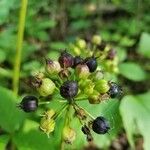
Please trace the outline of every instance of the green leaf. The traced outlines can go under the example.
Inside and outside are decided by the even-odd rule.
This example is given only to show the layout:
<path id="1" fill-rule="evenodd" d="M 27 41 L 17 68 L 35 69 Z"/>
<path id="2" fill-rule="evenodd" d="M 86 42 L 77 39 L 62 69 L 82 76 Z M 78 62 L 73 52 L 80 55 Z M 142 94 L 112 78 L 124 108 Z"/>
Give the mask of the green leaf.
<path id="1" fill-rule="evenodd" d="M 146 79 L 147 77 L 146 73 L 142 68 L 142 67 L 137 64 L 136 64 L 132 62 L 125 62 L 127 63 L 123 63 L 119 65 L 120 74 L 121 74 L 125 77 L 131 80 L 136 81 L 141 81 Z"/>
<path id="2" fill-rule="evenodd" d="M 139 44 L 138 51 L 138 52 L 146 57 L 150 58 L 150 34 L 146 33 L 142 33 Z"/>
<path id="3" fill-rule="evenodd" d="M 6 57 L 6 53 L 2 50 L 0 48 L 0 63 L 4 61 L 5 61 Z"/>
<path id="4" fill-rule="evenodd" d="M 65 49 L 68 47 L 67 44 L 64 43 L 59 41 L 54 41 L 56 42 L 51 42 L 49 46 L 51 49 L 59 50 L 62 49 L 60 50 Z"/>
<path id="5" fill-rule="evenodd" d="M 134 142 L 134 135 L 139 133 L 143 136 L 144 140 L 144 150 L 149 150 L 150 146 L 150 141 L 149 143 L 150 135 L 150 116 L 149 118 L 150 110 L 150 103 L 149 99 L 150 95 L 150 92 L 144 94 L 136 96 L 128 95 L 123 98 L 120 105 L 120 112 L 123 120 L 124 126 L 126 130 L 129 142 L 133 149 L 135 147 Z"/>
<path id="6" fill-rule="evenodd" d="M 30 130 L 30 131 L 26 133 L 25 131 L 25 133 L 20 131 L 20 132 L 14 135 L 13 140 L 15 144 L 19 150 L 50 150 L 48 149 L 54 150 L 53 143 L 52 143 L 54 139 L 48 138 L 47 135 L 38 130 L 38 128 L 37 128 L 33 130 Z"/>
<path id="7" fill-rule="evenodd" d="M 0 150 L 6 150 L 6 146 L 8 142 L 9 138 L 9 136 L 7 135 L 1 135 L 0 138 Z"/>
<path id="8" fill-rule="evenodd" d="M 122 37 L 119 44 L 121 46 L 127 47 L 131 47 L 135 42 L 135 40 L 133 39 L 128 38 L 130 37 Z"/>
<path id="9" fill-rule="evenodd" d="M 0 125 L 2 128 L 2 129 L 6 130 L 6 131 L 11 133 L 18 129 L 19 129 L 20 125 L 21 125 L 24 118 L 24 113 L 16 107 L 16 103 L 15 103 L 17 99 L 15 95 L 10 91 L 2 87 L 0 87 L 0 101 L 1 99 L 0 106 L 0 115 L 1 113 L 0 121 Z"/>
<path id="10" fill-rule="evenodd" d="M 60 148 L 60 145 L 63 128 L 64 121 L 64 117 L 60 117 L 56 122 L 56 124 L 54 132 L 50 134 L 50 138 L 48 138 L 46 134 L 43 132 L 39 130 L 39 123 L 34 121 L 26 120 L 23 130 L 18 133 L 15 134 L 13 138 L 13 140 L 15 144 L 19 150 L 50 150 L 55 150 Z"/>

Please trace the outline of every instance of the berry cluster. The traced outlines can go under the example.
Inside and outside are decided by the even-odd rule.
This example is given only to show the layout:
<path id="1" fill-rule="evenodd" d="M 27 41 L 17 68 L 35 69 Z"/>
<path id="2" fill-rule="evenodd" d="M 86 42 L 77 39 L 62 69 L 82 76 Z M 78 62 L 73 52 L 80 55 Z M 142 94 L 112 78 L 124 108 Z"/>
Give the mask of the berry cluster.
<path id="1" fill-rule="evenodd" d="M 108 44 L 104 41 L 102 39 L 99 35 L 94 35 L 93 37 L 89 39 L 89 38 L 85 40 L 83 39 L 77 39 L 75 43 L 71 43 L 69 48 L 70 48 L 72 52 L 76 55 L 84 56 L 88 56 L 90 57 L 94 54 L 96 56 L 98 65 L 99 66 L 106 72 L 113 73 L 117 73 L 119 72 L 118 67 L 118 58 L 116 50 L 114 49 Z"/>
<path id="2" fill-rule="evenodd" d="M 23 111 L 27 112 L 31 112 L 36 111 L 38 107 L 42 104 L 47 105 L 53 101 L 47 101 L 43 102 L 41 99 L 45 98 L 45 99 L 49 96 L 59 95 L 59 99 L 63 101 L 64 103 L 60 110 L 56 110 L 50 109 L 43 112 L 40 124 L 40 129 L 49 136 L 50 133 L 54 131 L 56 123 L 56 120 L 65 110 L 66 114 L 64 124 L 64 129 L 62 133 L 63 141 L 67 143 L 72 143 L 75 139 L 76 134 L 74 130 L 70 124 L 70 110 L 74 110 L 74 116 L 78 118 L 81 124 L 81 128 L 82 132 L 86 135 L 88 141 L 92 141 L 93 139 L 91 131 L 93 131 L 98 134 L 103 134 L 108 133 L 109 129 L 111 128 L 108 120 L 102 116 L 98 116 L 96 119 L 86 110 L 76 103 L 82 100 L 87 100 L 91 104 L 98 104 L 101 102 L 110 98 L 116 98 L 121 96 L 122 90 L 120 86 L 114 82 L 108 81 L 104 78 L 104 74 L 101 68 L 100 70 L 98 59 L 101 59 L 97 56 L 93 54 L 90 56 L 84 57 L 77 55 L 78 56 L 73 56 L 66 51 L 62 51 L 57 61 L 54 61 L 48 58 L 45 61 L 45 71 L 36 75 L 33 79 L 32 84 L 39 94 L 39 98 L 32 96 L 25 96 L 20 103 L 19 106 Z M 93 41 L 95 45 L 100 46 L 100 39 L 97 37 L 93 37 Z M 80 40 L 78 44 L 82 49 L 85 48 L 84 42 Z M 108 59 L 112 59 L 112 55 L 115 53 L 109 51 L 110 54 Z M 97 54 L 97 51 L 93 51 Z"/>

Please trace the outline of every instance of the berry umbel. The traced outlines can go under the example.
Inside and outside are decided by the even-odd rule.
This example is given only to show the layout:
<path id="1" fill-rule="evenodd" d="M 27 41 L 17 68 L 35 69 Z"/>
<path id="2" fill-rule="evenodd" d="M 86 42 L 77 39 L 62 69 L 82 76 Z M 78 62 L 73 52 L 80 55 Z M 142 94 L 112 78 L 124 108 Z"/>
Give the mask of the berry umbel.
<path id="1" fill-rule="evenodd" d="M 80 102 L 84 100 L 87 101 L 86 105 L 91 104 L 99 105 L 110 98 L 114 98 L 119 96 L 122 92 L 121 87 L 117 84 L 113 82 L 108 81 L 104 73 L 114 73 L 114 69 L 116 69 L 118 63 L 116 54 L 109 46 L 105 45 L 100 37 L 96 35 L 91 39 L 91 43 L 87 43 L 85 40 L 79 39 L 78 40 L 75 45 L 71 44 L 72 48 L 72 52 L 78 56 L 73 56 L 69 52 L 65 51 L 62 52 L 57 60 L 46 59 L 45 71 L 43 66 L 38 74 L 37 71 L 31 82 L 33 86 L 37 91 L 39 96 L 38 100 L 36 96 L 25 96 L 20 103 L 19 106 L 23 111 L 27 112 L 31 112 L 36 111 L 38 107 L 42 105 L 47 105 L 41 108 L 39 112 L 44 111 L 40 114 L 41 120 L 39 124 L 39 128 L 45 133 L 49 136 L 57 127 L 57 118 L 64 114 L 62 123 L 65 124 L 60 128 L 63 129 L 61 135 L 61 141 L 68 144 L 72 144 L 78 134 L 74 128 L 71 122 L 74 118 L 77 118 L 81 124 L 82 128 L 82 131 L 86 137 L 86 140 L 91 143 L 94 139 L 94 136 L 92 134 L 92 130 L 98 134 L 104 134 L 109 132 L 110 125 L 106 118 L 100 116 L 96 118 L 89 113 L 85 108 L 80 106 Z M 54 103 L 60 105 L 59 107 L 50 108 Z M 92 110 L 94 111 L 95 107 L 93 106 Z"/>
<path id="2" fill-rule="evenodd" d="M 28 112 L 32 112 L 37 110 L 38 106 L 38 101 L 37 97 L 33 96 L 25 96 L 20 103 L 19 106 L 23 111 Z"/>

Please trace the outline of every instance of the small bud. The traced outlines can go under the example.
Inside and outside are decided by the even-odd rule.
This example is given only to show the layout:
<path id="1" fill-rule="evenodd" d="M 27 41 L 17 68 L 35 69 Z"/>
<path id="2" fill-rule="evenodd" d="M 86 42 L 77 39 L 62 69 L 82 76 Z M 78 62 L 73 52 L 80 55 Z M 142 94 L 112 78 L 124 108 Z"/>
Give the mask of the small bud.
<path id="1" fill-rule="evenodd" d="M 59 62 L 62 68 L 65 68 L 72 67 L 74 63 L 74 59 L 73 56 L 65 51 L 63 52 L 62 52 L 59 58 Z"/>
<path id="2" fill-rule="evenodd" d="M 33 96 L 25 96 L 22 100 L 20 104 L 18 105 L 23 111 L 28 112 L 32 112 L 37 110 L 38 106 L 38 101 L 37 97 Z"/>
<path id="3" fill-rule="evenodd" d="M 101 101 L 100 95 L 101 96 L 99 92 L 95 91 L 89 96 L 88 100 L 90 104 L 99 104 Z"/>
<path id="4" fill-rule="evenodd" d="M 100 44 L 102 40 L 100 36 L 98 35 L 94 35 L 92 38 L 92 43 L 96 45 L 99 45 Z"/>
<path id="5" fill-rule="evenodd" d="M 65 142 L 65 143 L 70 144 L 72 144 L 74 141 L 76 137 L 76 132 L 71 128 L 66 126 L 65 128 L 64 126 L 63 133 L 63 138 Z"/>
<path id="6" fill-rule="evenodd" d="M 59 62 L 50 60 L 51 59 L 46 59 L 46 68 L 45 66 L 46 72 L 50 75 L 55 75 L 59 73 L 61 69 Z"/>
<path id="7" fill-rule="evenodd" d="M 67 79 L 71 74 L 71 72 L 67 69 L 63 68 L 65 69 L 62 69 L 59 73 L 59 77 L 62 79 Z"/>
<path id="8" fill-rule="evenodd" d="M 86 79 L 90 74 L 88 66 L 85 64 L 81 64 L 77 65 L 76 69 L 76 73 L 79 78 L 82 79 Z"/>
<path id="9" fill-rule="evenodd" d="M 82 125 L 81 131 L 86 135 L 90 134 L 90 129 L 86 126 L 88 125 L 84 125 L 83 127 Z"/>
<path id="10" fill-rule="evenodd" d="M 49 136 L 49 134 L 54 131 L 55 125 L 55 121 L 52 119 L 48 119 L 45 117 L 44 116 L 41 120 L 40 124 L 40 128 L 43 132 L 47 134 L 48 138 Z"/>
<path id="11" fill-rule="evenodd" d="M 47 117 L 46 118 L 46 119 L 50 119 L 55 115 L 55 111 L 53 109 L 49 109 L 51 110 L 47 110 L 46 113 L 45 111 L 43 116 Z"/>
<path id="12" fill-rule="evenodd" d="M 104 79 L 100 79 L 102 80 L 97 81 L 95 85 L 95 90 L 96 90 L 101 93 L 103 94 L 104 93 L 108 92 L 109 88 L 108 82 Z"/>
<path id="13" fill-rule="evenodd" d="M 82 49 L 86 48 L 86 44 L 85 40 L 81 39 L 77 39 L 77 42 L 76 43 L 79 48 Z"/>
<path id="14" fill-rule="evenodd" d="M 54 83 L 51 79 L 47 78 L 43 78 L 45 79 L 42 79 L 42 83 L 41 83 L 40 87 L 37 88 L 37 90 L 41 96 L 45 97 L 50 95 L 54 92 L 55 88 L 55 84 Z"/>
<path id="15" fill-rule="evenodd" d="M 87 116 L 85 112 L 81 107 L 80 109 L 76 109 L 76 114 L 74 114 L 78 116 L 76 117 L 78 117 L 82 120 L 84 120 L 88 117 Z"/>

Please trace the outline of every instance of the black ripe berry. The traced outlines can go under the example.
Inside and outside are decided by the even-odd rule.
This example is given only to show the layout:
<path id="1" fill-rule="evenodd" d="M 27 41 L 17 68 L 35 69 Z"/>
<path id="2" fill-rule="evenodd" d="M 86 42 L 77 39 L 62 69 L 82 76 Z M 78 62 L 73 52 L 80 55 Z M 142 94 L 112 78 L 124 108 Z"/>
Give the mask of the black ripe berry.
<path id="1" fill-rule="evenodd" d="M 35 111 L 38 107 L 38 101 L 37 97 L 33 96 L 25 96 L 22 100 L 20 104 L 19 103 L 19 107 L 24 111 L 27 112 L 31 112 Z"/>
<path id="2" fill-rule="evenodd" d="M 76 56 L 75 58 L 74 56 L 74 63 L 73 67 L 74 69 L 77 65 L 82 64 L 83 60 L 80 56 Z"/>
<path id="3" fill-rule="evenodd" d="M 61 67 L 64 68 L 72 67 L 74 63 L 74 59 L 73 56 L 65 51 L 63 52 L 62 52 L 59 58 L 59 62 Z"/>
<path id="4" fill-rule="evenodd" d="M 93 121 L 92 128 L 95 133 L 99 134 L 103 134 L 108 133 L 108 131 L 110 128 L 110 126 L 108 122 L 104 117 L 100 116 L 101 117 L 98 117 Z"/>
<path id="5" fill-rule="evenodd" d="M 85 62 L 88 67 L 90 72 L 94 72 L 97 68 L 97 61 L 95 57 L 89 57 L 85 59 Z"/>
<path id="6" fill-rule="evenodd" d="M 122 94 L 122 88 L 120 86 L 113 82 L 111 82 L 110 84 L 110 88 L 108 92 L 108 93 L 111 98 L 115 98 L 121 96 Z"/>
<path id="7" fill-rule="evenodd" d="M 65 82 L 64 82 L 60 88 L 60 94 L 63 98 L 70 99 L 74 98 L 77 94 L 78 92 L 78 85 L 76 81 L 67 81 Z"/>

